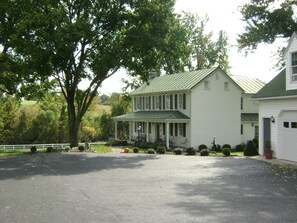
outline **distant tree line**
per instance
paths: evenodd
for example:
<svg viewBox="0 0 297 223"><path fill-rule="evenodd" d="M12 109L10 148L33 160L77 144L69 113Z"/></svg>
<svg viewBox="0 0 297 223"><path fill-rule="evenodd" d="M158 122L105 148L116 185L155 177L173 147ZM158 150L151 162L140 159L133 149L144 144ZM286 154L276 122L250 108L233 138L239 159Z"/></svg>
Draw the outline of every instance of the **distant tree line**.
<svg viewBox="0 0 297 223"><path fill-rule="evenodd" d="M2 93L0 96L0 144L20 144L43 143L62 143L69 142L69 135L67 117L67 108L65 100L60 94L54 93L47 94L42 99L34 101L25 101L21 102L12 96ZM105 103L111 106L106 106L107 110L102 113L100 105L101 97L96 97L91 105L82 122L79 132L79 137L80 141L85 142L107 140L114 132L114 124L111 117L117 115L123 114L129 110L129 102L118 93L114 93L110 96L102 97L106 99ZM119 126L119 129L123 131L124 127Z"/></svg>

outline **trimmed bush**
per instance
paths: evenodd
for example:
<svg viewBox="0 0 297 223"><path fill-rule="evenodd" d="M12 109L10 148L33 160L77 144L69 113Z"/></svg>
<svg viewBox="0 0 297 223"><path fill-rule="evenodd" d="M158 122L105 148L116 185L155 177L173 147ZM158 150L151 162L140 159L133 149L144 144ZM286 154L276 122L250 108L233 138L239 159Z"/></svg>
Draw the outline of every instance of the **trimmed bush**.
<svg viewBox="0 0 297 223"><path fill-rule="evenodd" d="M147 151L148 154L155 154L155 150L153 148L149 148Z"/></svg>
<svg viewBox="0 0 297 223"><path fill-rule="evenodd" d="M243 144L238 144L237 146L236 144L235 151L239 152L243 152L245 148L245 145Z"/></svg>
<svg viewBox="0 0 297 223"><path fill-rule="evenodd" d="M84 146L80 145L79 147L78 145L78 149L80 152L84 151L85 147L84 149Z"/></svg>
<svg viewBox="0 0 297 223"><path fill-rule="evenodd" d="M186 154L189 155L196 155L196 150L192 147L190 147L186 149Z"/></svg>
<svg viewBox="0 0 297 223"><path fill-rule="evenodd" d="M30 149L31 153L35 153L37 150L36 146L32 146Z"/></svg>
<svg viewBox="0 0 297 223"><path fill-rule="evenodd" d="M136 147L144 149L148 149L150 148L157 149L159 145L155 143L147 142L135 142L134 145Z"/></svg>
<svg viewBox="0 0 297 223"><path fill-rule="evenodd" d="M158 147L156 151L158 154L165 154L166 152L166 151L165 147Z"/></svg>
<svg viewBox="0 0 297 223"><path fill-rule="evenodd" d="M244 153L245 156L254 156L259 155L256 147L252 140L248 141L248 142L245 148Z"/></svg>
<svg viewBox="0 0 297 223"><path fill-rule="evenodd" d="M134 153L138 153L139 152L139 148L138 147L134 147L133 150Z"/></svg>
<svg viewBox="0 0 297 223"><path fill-rule="evenodd" d="M53 147L48 147L46 151L47 151L47 153L53 152L54 151Z"/></svg>
<svg viewBox="0 0 297 223"><path fill-rule="evenodd" d="M198 146L198 151L200 151L204 149L208 149L208 147L204 144L202 144Z"/></svg>
<svg viewBox="0 0 297 223"><path fill-rule="evenodd" d="M209 156L209 151L206 149L204 149L200 151L200 156Z"/></svg>
<svg viewBox="0 0 297 223"><path fill-rule="evenodd" d="M177 155L181 155L183 151L181 148L175 148L173 151L174 154Z"/></svg>
<svg viewBox="0 0 297 223"><path fill-rule="evenodd" d="M227 148L231 150L231 145L229 144L224 144L222 148L225 149L223 148Z"/></svg>
<svg viewBox="0 0 297 223"><path fill-rule="evenodd" d="M222 147L218 144L217 143L215 152L222 152Z"/></svg>
<svg viewBox="0 0 297 223"><path fill-rule="evenodd" d="M231 150L228 148L223 148L222 152L223 152L224 155L228 157L229 156L231 155Z"/></svg>

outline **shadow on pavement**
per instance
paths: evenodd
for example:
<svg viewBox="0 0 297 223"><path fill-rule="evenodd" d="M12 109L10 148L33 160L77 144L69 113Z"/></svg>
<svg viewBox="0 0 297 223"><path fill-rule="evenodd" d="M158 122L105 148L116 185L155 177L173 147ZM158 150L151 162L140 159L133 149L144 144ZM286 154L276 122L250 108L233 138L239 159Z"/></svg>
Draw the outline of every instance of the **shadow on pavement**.
<svg viewBox="0 0 297 223"><path fill-rule="evenodd" d="M248 159L219 159L208 166L202 166L197 165L197 169L204 172L201 177L194 182L176 185L176 194L180 197L179 202L167 205L187 213L196 218L203 219L203 222L297 222L297 206L297 169L285 168L260 161ZM211 172L211 174L206 173Z"/></svg>
<svg viewBox="0 0 297 223"><path fill-rule="evenodd" d="M45 176L49 175L72 175L88 173L98 171L122 168L127 169L133 169L143 167L142 161L158 159L157 156L151 155L118 154L116 155L100 155L92 153L61 153L41 154L40 154L3 157L0 158L0 180L11 179L19 180L37 175L41 175Z"/></svg>

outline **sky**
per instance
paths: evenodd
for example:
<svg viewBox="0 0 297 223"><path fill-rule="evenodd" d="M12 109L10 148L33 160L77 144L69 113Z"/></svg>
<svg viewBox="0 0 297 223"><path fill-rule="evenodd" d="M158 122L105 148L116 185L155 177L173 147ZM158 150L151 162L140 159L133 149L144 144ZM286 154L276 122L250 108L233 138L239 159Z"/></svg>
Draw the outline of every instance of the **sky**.
<svg viewBox="0 0 297 223"><path fill-rule="evenodd" d="M285 45L283 42L279 42L273 45L269 44L260 44L254 52L245 56L244 52L238 52L237 42L238 34L243 33L245 24L241 19L241 14L239 11L239 6L241 6L249 0L226 0L222 1L214 0L176 0L175 8L176 12L189 11L197 13L199 16L204 17L208 14L209 20L207 24L208 32L213 32L213 36L217 35L220 30L224 30L228 35L230 47L229 52L229 61L231 66L230 73L232 75L248 76L257 78L267 83L277 75L278 71L273 67L276 62L274 55L279 44ZM124 85L121 81L122 78L128 77L123 69L103 82L99 93L110 94L113 92L121 92L121 90Z"/></svg>

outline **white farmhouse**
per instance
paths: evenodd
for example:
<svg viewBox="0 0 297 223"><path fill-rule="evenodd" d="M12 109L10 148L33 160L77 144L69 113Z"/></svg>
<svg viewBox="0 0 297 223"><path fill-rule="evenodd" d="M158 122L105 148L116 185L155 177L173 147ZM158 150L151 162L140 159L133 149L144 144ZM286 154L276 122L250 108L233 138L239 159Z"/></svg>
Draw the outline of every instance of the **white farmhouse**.
<svg viewBox="0 0 297 223"><path fill-rule="evenodd" d="M292 36L284 53L284 59L286 63L286 68L283 70L272 80L255 95L254 100L259 101L259 149L261 154L264 154L264 149L272 149L274 152L274 156L279 159L283 159L297 162L297 147L296 143L297 133L297 33L295 32Z"/></svg>
<svg viewBox="0 0 297 223"><path fill-rule="evenodd" d="M254 139L258 139L259 135L258 116L258 104L253 101L252 102L252 97L260 90L264 87L265 83L255 78L243 76L231 76L232 79L243 89L243 93L242 93L240 105L241 113L241 142L243 143L247 143L247 141Z"/></svg>
<svg viewBox="0 0 297 223"><path fill-rule="evenodd" d="M173 146L190 147L197 148L201 143L210 146L214 138L218 145L229 144L234 146L242 142L241 131L242 133L241 120L243 111L246 111L247 116L252 116L256 113L256 109L249 110L248 107L251 103L250 96L248 96L251 92L244 91L237 82L244 83L247 79L239 81L240 77L236 81L218 67L214 68L155 77L151 79L136 90L131 93L133 108L133 112L125 115L114 117L117 128L117 121L129 122L129 139L139 140L144 138L148 142L156 142L161 141L165 143L167 147ZM257 122L253 116L248 122L251 127L253 123L257 126ZM255 132L252 131L252 136L250 139L254 138ZM114 137L117 138L117 130Z"/></svg>

